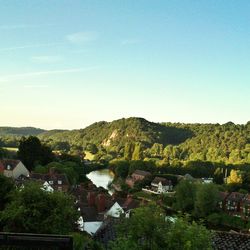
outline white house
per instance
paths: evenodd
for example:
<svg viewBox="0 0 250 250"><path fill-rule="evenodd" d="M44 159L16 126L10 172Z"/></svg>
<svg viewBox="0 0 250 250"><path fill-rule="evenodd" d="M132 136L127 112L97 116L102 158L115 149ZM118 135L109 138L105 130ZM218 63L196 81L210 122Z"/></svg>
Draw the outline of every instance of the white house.
<svg viewBox="0 0 250 250"><path fill-rule="evenodd" d="M124 209L120 206L118 202L115 202L111 208L105 213L105 216L109 216L117 218L121 217L119 216L124 213Z"/></svg>
<svg viewBox="0 0 250 250"><path fill-rule="evenodd" d="M41 189L48 192L54 192L54 190L51 186L46 180L43 184Z"/></svg>
<svg viewBox="0 0 250 250"><path fill-rule="evenodd" d="M201 181L202 184L208 184L213 183L213 178L202 178Z"/></svg>
<svg viewBox="0 0 250 250"><path fill-rule="evenodd" d="M152 188L155 189L156 189L157 194L158 193L163 193L172 191L173 187L171 180L168 180L164 178L160 177L155 177L153 181L151 183Z"/></svg>
<svg viewBox="0 0 250 250"><path fill-rule="evenodd" d="M11 178L16 179L20 176L22 175L28 177L30 173L29 172L28 170L20 160L13 160L5 159L0 161L0 173L2 172L4 176Z"/></svg>

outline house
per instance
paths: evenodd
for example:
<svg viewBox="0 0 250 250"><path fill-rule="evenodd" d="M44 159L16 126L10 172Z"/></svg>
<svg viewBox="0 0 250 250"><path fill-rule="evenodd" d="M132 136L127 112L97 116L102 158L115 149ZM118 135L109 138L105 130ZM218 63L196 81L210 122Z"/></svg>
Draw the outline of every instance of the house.
<svg viewBox="0 0 250 250"><path fill-rule="evenodd" d="M124 211L122 207L118 202L115 202L111 208L105 213L106 216L110 216L115 218L119 218L121 214L124 214Z"/></svg>
<svg viewBox="0 0 250 250"><path fill-rule="evenodd" d="M179 183L181 181L183 180L191 182L194 182L198 180L196 179L192 176L193 175L187 174L183 175L177 175L177 179Z"/></svg>
<svg viewBox="0 0 250 250"><path fill-rule="evenodd" d="M28 170L20 160L6 159L0 161L0 173L1 173L5 176L10 178L17 179L21 176L25 176L28 177L30 173L29 172Z"/></svg>
<svg viewBox="0 0 250 250"><path fill-rule="evenodd" d="M141 170L137 170L130 176L132 177L127 177L126 180L126 184L131 187L133 187L135 183L135 182L145 180L143 179L147 178L151 176L151 173L146 171Z"/></svg>
<svg viewBox="0 0 250 250"><path fill-rule="evenodd" d="M68 191L70 186L67 176L64 174L60 174L53 172L55 171L51 171L49 172L51 173L47 174L31 173L30 176L31 180L39 181L43 181L44 182L43 185L46 185L46 181L53 189L53 190L59 191L66 192Z"/></svg>
<svg viewBox="0 0 250 250"><path fill-rule="evenodd" d="M241 193L237 192L233 192L226 197L225 209L229 212L236 213L240 212L240 206L244 197L245 197L245 195Z"/></svg>
<svg viewBox="0 0 250 250"><path fill-rule="evenodd" d="M223 210L225 210L226 204L226 198L228 197L229 193L227 192L219 192L219 196L218 207Z"/></svg>
<svg viewBox="0 0 250 250"><path fill-rule="evenodd" d="M213 183L213 178L201 178L201 183L204 184L208 184Z"/></svg>
<svg viewBox="0 0 250 250"><path fill-rule="evenodd" d="M133 199L131 195L128 195L127 198L115 198L113 199L113 203L109 209L106 212L104 217L106 218L109 217L118 218L122 215L120 214L125 214L125 215L127 218L131 216L130 215L131 210L135 209L135 208L139 207L140 203L139 201Z"/></svg>
<svg viewBox="0 0 250 250"><path fill-rule="evenodd" d="M247 194L242 200L240 204L240 210L242 214L243 217L248 218L250 215L250 194Z"/></svg>
<svg viewBox="0 0 250 250"><path fill-rule="evenodd" d="M151 183L152 188L158 193L163 193L167 192L172 191L173 187L171 180L167 180L166 178L159 177L155 177L153 181Z"/></svg>
<svg viewBox="0 0 250 250"><path fill-rule="evenodd" d="M46 180L43 184L41 189L48 192L52 192L50 193L54 192L54 190L52 186L51 186Z"/></svg>

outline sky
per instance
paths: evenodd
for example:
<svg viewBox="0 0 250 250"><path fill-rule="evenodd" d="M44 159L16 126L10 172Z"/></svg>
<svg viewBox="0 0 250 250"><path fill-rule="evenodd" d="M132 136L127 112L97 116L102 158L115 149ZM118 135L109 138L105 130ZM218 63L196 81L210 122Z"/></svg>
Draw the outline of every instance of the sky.
<svg viewBox="0 0 250 250"><path fill-rule="evenodd" d="M250 0L126 0L21 0L0 0L0 126L33 126L46 129L78 129L99 121L111 121L125 117L142 117L153 122L220 123L232 122L243 124L250 120Z"/></svg>

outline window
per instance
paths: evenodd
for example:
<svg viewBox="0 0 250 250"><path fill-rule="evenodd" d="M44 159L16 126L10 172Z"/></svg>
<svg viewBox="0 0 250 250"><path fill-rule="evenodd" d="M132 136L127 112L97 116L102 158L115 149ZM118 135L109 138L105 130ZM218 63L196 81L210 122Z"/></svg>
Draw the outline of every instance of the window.
<svg viewBox="0 0 250 250"><path fill-rule="evenodd" d="M58 184L61 185L62 185L62 181L60 180L58 180Z"/></svg>

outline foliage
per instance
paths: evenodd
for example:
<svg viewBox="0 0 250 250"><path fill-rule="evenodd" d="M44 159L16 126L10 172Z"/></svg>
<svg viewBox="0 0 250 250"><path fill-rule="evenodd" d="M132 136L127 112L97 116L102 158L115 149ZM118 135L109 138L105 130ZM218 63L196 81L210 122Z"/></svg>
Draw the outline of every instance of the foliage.
<svg viewBox="0 0 250 250"><path fill-rule="evenodd" d="M239 184L243 182L242 175L240 171L238 170L236 170L232 169L230 173L230 175L227 179L227 183L230 184Z"/></svg>
<svg viewBox="0 0 250 250"><path fill-rule="evenodd" d="M194 222L190 223L186 218L179 218L173 223L165 219L164 212L157 206L153 204L149 204L149 205L135 209L133 215L128 219L124 219L118 227L118 238L112 243L110 248L113 250L138 249L142 250L173 249L198 249L211 249L211 235L204 227Z"/></svg>
<svg viewBox="0 0 250 250"><path fill-rule="evenodd" d="M40 140L37 137L31 136L27 138L24 137L21 139L17 154L19 159L20 159L29 170L33 169L35 165L39 163L44 165L53 160L53 155L51 149L45 145L41 144Z"/></svg>
<svg viewBox="0 0 250 250"><path fill-rule="evenodd" d="M79 215L74 205L74 201L72 197L61 192L54 192L52 193L44 191L35 183L27 183L24 188L13 193L11 201L0 214L0 220L4 227L4 231L15 232L40 233L57 234L67 234L75 229L75 221L77 221Z"/></svg>
<svg viewBox="0 0 250 250"><path fill-rule="evenodd" d="M219 200L219 192L217 186L213 184L201 184L197 186L197 188L195 202L195 207L196 215L203 217L205 217L215 211L216 211L218 202Z"/></svg>
<svg viewBox="0 0 250 250"><path fill-rule="evenodd" d="M14 190L14 181L13 183L12 179L6 177L1 174L0 175L0 211L3 210L5 206L10 199L9 194L10 196L10 192Z"/></svg>
<svg viewBox="0 0 250 250"><path fill-rule="evenodd" d="M156 158L172 165L177 161L185 162L186 161L198 161L223 162L229 164L239 164L250 163L250 151L249 122L245 125L239 125L231 123L221 124L194 124L172 123L162 123L162 124L150 122L142 118L129 118L127 119L121 119L111 122L101 122L95 123L83 129L69 131L57 130L34 132L39 138L54 149L59 148L66 151L70 148L81 148L81 150L91 147L91 151L97 152L101 150L101 155L105 154L115 158L120 158L124 157L126 160L150 158ZM15 128L3 129L0 128L0 146L17 146L22 134L27 136L29 129L25 132L20 129Z"/></svg>
<svg viewBox="0 0 250 250"><path fill-rule="evenodd" d="M111 169L115 172L115 176L118 178L120 177L125 179L127 177L129 169L129 162L124 160L114 160L116 161L111 161L109 166L110 166Z"/></svg>
<svg viewBox="0 0 250 250"><path fill-rule="evenodd" d="M207 218L207 220L211 225L218 226L218 225L223 226L229 227L235 229L249 229L249 226L246 221L245 222L242 218L234 216L225 213L219 212L221 213L214 213L210 214Z"/></svg>
<svg viewBox="0 0 250 250"><path fill-rule="evenodd" d="M4 158L7 154L6 150L5 150L1 148L0 149L0 159Z"/></svg>
<svg viewBox="0 0 250 250"><path fill-rule="evenodd" d="M178 218L175 222L171 224L168 231L166 236L167 240L167 247L164 249L186 250L197 250L202 249L207 250L212 249L211 233L203 226L198 224L194 221L190 223L189 222L187 218Z"/></svg>
<svg viewBox="0 0 250 250"><path fill-rule="evenodd" d="M178 210L182 211L183 212L189 212L193 211L195 202L196 194L196 185L195 183L184 180L182 180L176 187L176 193L175 197L176 203L175 201L174 207Z"/></svg>
<svg viewBox="0 0 250 250"><path fill-rule="evenodd" d="M103 250L103 249L100 243L98 243L95 241L88 235L84 233L74 233L70 234L73 236L73 249L76 250L81 250L85 249L94 250Z"/></svg>

